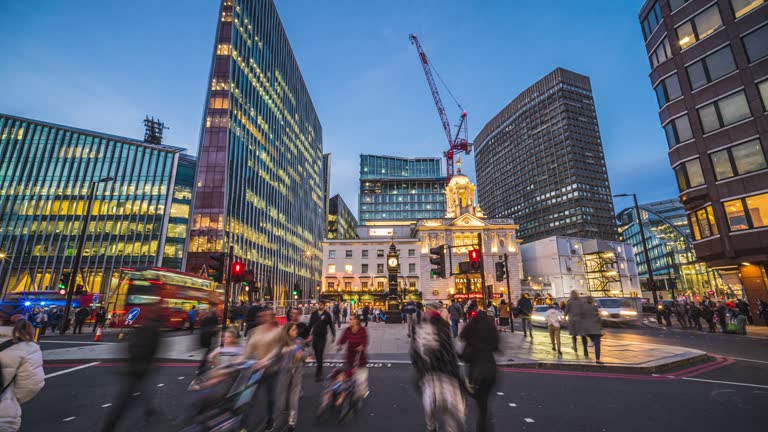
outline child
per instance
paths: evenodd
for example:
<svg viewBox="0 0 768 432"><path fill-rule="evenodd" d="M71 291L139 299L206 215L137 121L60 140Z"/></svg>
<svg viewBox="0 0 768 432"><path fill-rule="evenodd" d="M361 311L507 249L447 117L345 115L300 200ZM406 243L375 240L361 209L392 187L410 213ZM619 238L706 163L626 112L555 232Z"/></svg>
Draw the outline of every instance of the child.
<svg viewBox="0 0 768 432"><path fill-rule="evenodd" d="M545 320L547 324L552 345L552 350L558 352L558 357L562 357L560 331L560 324L563 318L562 312L556 308L554 304L549 304L549 308L545 314Z"/></svg>

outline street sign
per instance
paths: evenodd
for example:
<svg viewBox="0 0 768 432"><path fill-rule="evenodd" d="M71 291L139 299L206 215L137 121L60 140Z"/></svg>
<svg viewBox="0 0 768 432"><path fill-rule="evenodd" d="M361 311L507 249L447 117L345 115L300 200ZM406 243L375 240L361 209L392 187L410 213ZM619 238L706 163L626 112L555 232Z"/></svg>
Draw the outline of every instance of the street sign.
<svg viewBox="0 0 768 432"><path fill-rule="evenodd" d="M98 303L99 301L99 294L94 294L92 299L92 303Z"/></svg>
<svg viewBox="0 0 768 432"><path fill-rule="evenodd" d="M126 325L130 325L135 321L138 316L140 312L140 308L134 308L130 310L126 316L125 326Z"/></svg>

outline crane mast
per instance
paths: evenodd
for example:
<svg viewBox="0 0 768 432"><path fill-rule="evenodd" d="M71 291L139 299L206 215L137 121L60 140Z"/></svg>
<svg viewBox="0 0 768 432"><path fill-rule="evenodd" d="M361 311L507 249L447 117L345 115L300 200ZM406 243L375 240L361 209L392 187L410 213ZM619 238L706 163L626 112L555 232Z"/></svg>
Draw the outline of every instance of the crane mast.
<svg viewBox="0 0 768 432"><path fill-rule="evenodd" d="M432 74L432 67L429 62L427 56L415 34L411 34L409 38L412 44L416 46L421 64L425 74L431 92L448 142L449 148L444 154L446 158L446 169L447 181L449 183L454 174L454 155L458 152L463 151L468 155L471 150L471 144L467 141L466 113L457 102L457 104L462 111L456 134L452 134L451 127L441 98Z"/></svg>

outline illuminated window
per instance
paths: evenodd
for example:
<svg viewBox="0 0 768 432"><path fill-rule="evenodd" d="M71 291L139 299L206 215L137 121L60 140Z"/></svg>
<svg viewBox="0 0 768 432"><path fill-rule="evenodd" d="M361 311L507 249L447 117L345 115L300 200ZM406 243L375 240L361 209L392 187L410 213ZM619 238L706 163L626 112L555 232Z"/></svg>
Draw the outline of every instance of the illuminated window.
<svg viewBox="0 0 768 432"><path fill-rule="evenodd" d="M763 227L768 226L768 194L761 194L725 202L723 204L731 231L738 231Z"/></svg>
<svg viewBox="0 0 768 432"><path fill-rule="evenodd" d="M361 286L362 290L367 290L368 288L368 283L367 281L363 281L362 283L361 281Z"/></svg>
<svg viewBox="0 0 768 432"><path fill-rule="evenodd" d="M679 44L682 48L686 48L700 40L711 34L722 26L722 21L716 4L699 13L691 20L676 28Z"/></svg>
<svg viewBox="0 0 768 432"><path fill-rule="evenodd" d="M344 289L347 290L351 290L351 282L345 282L344 285Z"/></svg>
<svg viewBox="0 0 768 432"><path fill-rule="evenodd" d="M694 240L698 240L718 235L718 231L711 204L710 205L688 215L694 238Z"/></svg>
<svg viewBox="0 0 768 432"><path fill-rule="evenodd" d="M333 290L335 287L335 283L333 282L327 282L327 290Z"/></svg>
<svg viewBox="0 0 768 432"><path fill-rule="evenodd" d="M336 265L334 264L329 264L328 267L328 273L331 274L335 274L336 272Z"/></svg>
<svg viewBox="0 0 768 432"><path fill-rule="evenodd" d="M345 273L350 274L353 272L353 265L351 264L345 264Z"/></svg>
<svg viewBox="0 0 768 432"><path fill-rule="evenodd" d="M377 284L377 289L379 290L383 290L384 288L384 282L382 281L378 281Z"/></svg>
<svg viewBox="0 0 768 432"><path fill-rule="evenodd" d="M731 4L733 8L735 16L737 19L759 6L765 2L765 0L731 0Z"/></svg>
<svg viewBox="0 0 768 432"><path fill-rule="evenodd" d="M217 55L230 55L231 53L231 45L227 44L219 44L217 48Z"/></svg>
<svg viewBox="0 0 768 432"><path fill-rule="evenodd" d="M686 162L674 168L678 182L679 190L682 192L691 188L699 186L705 183L699 160L698 158Z"/></svg>

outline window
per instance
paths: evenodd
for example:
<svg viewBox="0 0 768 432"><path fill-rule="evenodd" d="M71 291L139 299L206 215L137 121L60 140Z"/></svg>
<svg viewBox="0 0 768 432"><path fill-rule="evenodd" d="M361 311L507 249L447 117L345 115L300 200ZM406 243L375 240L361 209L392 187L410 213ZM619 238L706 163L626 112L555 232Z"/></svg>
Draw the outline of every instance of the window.
<svg viewBox="0 0 768 432"><path fill-rule="evenodd" d="M712 207L711 205L689 214L689 221L692 229L694 240L698 240L718 235L717 225L716 224L713 213Z"/></svg>
<svg viewBox="0 0 768 432"><path fill-rule="evenodd" d="M691 0L669 0L669 5L671 10L674 11L678 9Z"/></svg>
<svg viewBox="0 0 768 432"><path fill-rule="evenodd" d="M756 171L767 167L766 160L759 140L754 140L719 151L715 152L710 155L715 173L716 179L720 180Z"/></svg>
<svg viewBox="0 0 768 432"><path fill-rule="evenodd" d="M669 43L668 38L664 38L662 42L658 46L650 56L651 64L652 68L654 68L665 61L672 57L671 49Z"/></svg>
<svg viewBox="0 0 768 432"><path fill-rule="evenodd" d="M362 281L361 284L361 289L363 290L367 290L369 286L367 281Z"/></svg>
<svg viewBox="0 0 768 432"><path fill-rule="evenodd" d="M731 0L731 4L733 8L735 16L737 19L746 14L757 7L765 2L765 0Z"/></svg>
<svg viewBox="0 0 768 432"><path fill-rule="evenodd" d="M353 256L353 251L351 250L345 250L345 258L352 258Z"/></svg>
<svg viewBox="0 0 768 432"><path fill-rule="evenodd" d="M327 290L333 290L335 287L335 283L333 282L327 282Z"/></svg>
<svg viewBox="0 0 768 432"><path fill-rule="evenodd" d="M369 265L367 264L362 264L361 274L367 274L369 269Z"/></svg>
<svg viewBox="0 0 768 432"><path fill-rule="evenodd" d="M641 24L646 41L653 33L653 32L662 20L663 18L660 6L658 2L657 2L650 11L647 16L645 20L643 20Z"/></svg>
<svg viewBox="0 0 768 432"><path fill-rule="evenodd" d="M672 120L664 127L668 143L669 148L672 148L681 143L692 139L693 137L688 115L686 114Z"/></svg>
<svg viewBox="0 0 768 432"><path fill-rule="evenodd" d="M352 286L351 288L351 282L344 282L344 289L348 291L351 290Z"/></svg>
<svg viewBox="0 0 768 432"><path fill-rule="evenodd" d="M691 188L704 184L704 179L699 160L698 158L686 162L676 167L675 168L675 173L677 178L679 190L682 192Z"/></svg>
<svg viewBox="0 0 768 432"><path fill-rule="evenodd" d="M336 271L336 265L334 264L329 264L328 267L328 273L330 274L334 274Z"/></svg>
<svg viewBox="0 0 768 432"><path fill-rule="evenodd" d="M379 274L383 274L384 272L384 264L377 264L377 273Z"/></svg>
<svg viewBox="0 0 768 432"><path fill-rule="evenodd" d="M692 64L686 68L692 89L697 89L730 73L736 70L736 66L733 57L730 46L727 46L719 50Z"/></svg>
<svg viewBox="0 0 768 432"><path fill-rule="evenodd" d="M415 249L409 249L408 252L408 257L415 257Z"/></svg>
<svg viewBox="0 0 768 432"><path fill-rule="evenodd" d="M682 95L680 86L677 75L676 73L662 80L655 89L658 103L660 108L667 104L670 101L678 98Z"/></svg>
<svg viewBox="0 0 768 432"><path fill-rule="evenodd" d="M738 231L763 227L768 226L768 194L761 194L747 197L725 202L723 204L731 231Z"/></svg>
<svg viewBox="0 0 768 432"><path fill-rule="evenodd" d="M708 133L750 117L749 109L744 91L740 91L698 109L698 111L704 133Z"/></svg>
<svg viewBox="0 0 768 432"><path fill-rule="evenodd" d="M353 265L351 264L345 264L345 273L350 274L353 272Z"/></svg>
<svg viewBox="0 0 768 432"><path fill-rule="evenodd" d="M384 282L382 281L378 281L377 284L377 289L380 290L384 290Z"/></svg>
<svg viewBox="0 0 768 432"><path fill-rule="evenodd" d="M384 250L377 250L377 257L384 257Z"/></svg>
<svg viewBox="0 0 768 432"><path fill-rule="evenodd" d="M763 25L762 27L750 33L742 38L750 63L754 62L768 55L768 25Z"/></svg>
<svg viewBox="0 0 768 432"><path fill-rule="evenodd" d="M716 4L703 11L692 19L679 26L676 30L680 46L684 49L709 35L722 26L722 21Z"/></svg>
<svg viewBox="0 0 768 432"><path fill-rule="evenodd" d="M409 274L415 274L416 272L416 264L414 263L409 263Z"/></svg>
<svg viewBox="0 0 768 432"><path fill-rule="evenodd" d="M336 256L336 251L334 250L329 250L328 253L328 257L331 258L335 258Z"/></svg>
<svg viewBox="0 0 768 432"><path fill-rule="evenodd" d="M768 80L765 80L757 84L761 97L763 104L763 106L764 110L768 112Z"/></svg>
<svg viewBox="0 0 768 432"><path fill-rule="evenodd" d="M362 250L362 258L368 258L369 251L367 250Z"/></svg>

